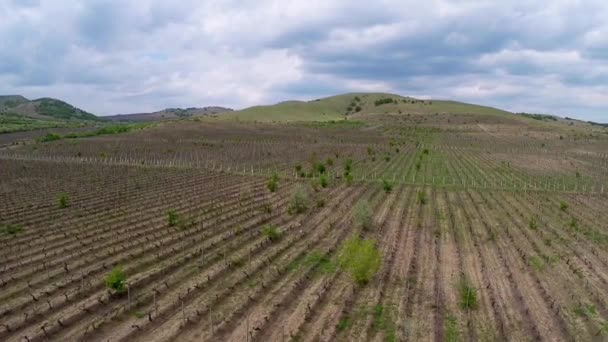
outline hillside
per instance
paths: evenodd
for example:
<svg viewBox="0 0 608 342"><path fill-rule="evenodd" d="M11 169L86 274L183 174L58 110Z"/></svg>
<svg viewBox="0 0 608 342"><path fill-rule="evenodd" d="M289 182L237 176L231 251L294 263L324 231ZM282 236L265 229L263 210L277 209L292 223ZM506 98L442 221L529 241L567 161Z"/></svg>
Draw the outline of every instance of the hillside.
<svg viewBox="0 0 608 342"><path fill-rule="evenodd" d="M363 117L367 115L391 113L430 114L440 113L461 114L481 114L504 115L512 113L494 108L453 101L431 100L423 100L386 93L349 93L310 101L288 101L268 106L256 106L233 112L222 116L222 119L245 121L276 122L305 121L327 121Z"/></svg>
<svg viewBox="0 0 608 342"><path fill-rule="evenodd" d="M20 95L8 95L4 96L0 96L0 133L23 131L45 128L74 127L78 127L91 124L99 121L100 119L94 115L71 105L63 101L51 98L42 98L34 100L30 100Z"/></svg>
<svg viewBox="0 0 608 342"><path fill-rule="evenodd" d="M103 117L104 120L115 121L136 121L140 122L149 121L156 121L165 120L186 118L204 116L233 111L232 109L218 106L211 106L199 108L194 107L188 108L168 108L160 111L147 113L121 114Z"/></svg>

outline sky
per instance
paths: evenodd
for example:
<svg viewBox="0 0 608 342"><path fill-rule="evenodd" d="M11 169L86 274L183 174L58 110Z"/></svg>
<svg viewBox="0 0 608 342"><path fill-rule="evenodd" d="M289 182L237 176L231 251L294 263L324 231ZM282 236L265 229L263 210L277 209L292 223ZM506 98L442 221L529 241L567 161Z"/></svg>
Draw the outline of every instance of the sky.
<svg viewBox="0 0 608 342"><path fill-rule="evenodd" d="M608 0L496 0L429 0L425 1L393 0L362 1L354 0L226 0L222 1L200 0L165 1L119 0L0 0L0 94L21 94L29 98L56 97L97 115L154 111L169 107L186 107L219 105L238 108L295 99L308 100L347 92L378 91L423 98L450 99L493 106L516 112L547 113L608 123Z"/></svg>

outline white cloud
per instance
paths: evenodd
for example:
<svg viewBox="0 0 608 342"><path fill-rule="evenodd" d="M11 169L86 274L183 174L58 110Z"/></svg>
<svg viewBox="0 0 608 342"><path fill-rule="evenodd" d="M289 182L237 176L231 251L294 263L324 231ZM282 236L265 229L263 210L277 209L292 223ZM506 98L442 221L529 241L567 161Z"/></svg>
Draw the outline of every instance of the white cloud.
<svg viewBox="0 0 608 342"><path fill-rule="evenodd" d="M373 3L343 0L278 1L268 0L217 0L168 2L159 0L91 1L61 0L22 1L0 0L0 93L21 93L29 97L48 96L59 97L98 114L154 110L172 106L226 105L239 107L294 98L302 99L349 91L392 91L424 97L437 97L476 102L520 111L567 112L570 116L597 117L599 111L607 109L605 85L608 81L608 32L604 21L608 14L608 4L604 0L533 2L521 0L504 1L476 0L435 0L423 3L411 0L381 0Z"/></svg>

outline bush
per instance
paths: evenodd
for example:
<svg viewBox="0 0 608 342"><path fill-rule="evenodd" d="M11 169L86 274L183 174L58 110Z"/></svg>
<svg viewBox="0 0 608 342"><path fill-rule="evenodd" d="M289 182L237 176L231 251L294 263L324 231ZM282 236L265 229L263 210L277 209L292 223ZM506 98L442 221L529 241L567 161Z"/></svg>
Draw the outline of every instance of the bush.
<svg viewBox="0 0 608 342"><path fill-rule="evenodd" d="M365 200L360 200L354 207L353 219L356 225L366 230L372 227L373 219L372 209L368 202Z"/></svg>
<svg viewBox="0 0 608 342"><path fill-rule="evenodd" d="M48 142L52 141L61 140L62 138L59 134L53 133L48 133L48 134L42 137L40 137L36 140L39 142Z"/></svg>
<svg viewBox="0 0 608 342"><path fill-rule="evenodd" d="M364 285L369 282L378 269L381 263L381 256L379 251L375 245L375 241L367 239L363 240L357 237L352 237L343 243L338 255L339 265L348 272L350 273L354 281L359 285Z"/></svg>
<svg viewBox="0 0 608 342"><path fill-rule="evenodd" d="M345 161L344 168L345 173L350 173L352 170L352 163L353 163L352 159L348 159Z"/></svg>
<svg viewBox="0 0 608 342"><path fill-rule="evenodd" d="M345 174L345 178L347 185L351 185L353 181L353 176L350 174Z"/></svg>
<svg viewBox="0 0 608 342"><path fill-rule="evenodd" d="M427 203L427 199L426 194L424 191L420 190L417 192L417 196L419 204L423 205Z"/></svg>
<svg viewBox="0 0 608 342"><path fill-rule="evenodd" d="M282 235L282 231L281 233L276 226L270 225L265 225L262 230L262 234L268 238L269 240L273 242L279 240Z"/></svg>
<svg viewBox="0 0 608 342"><path fill-rule="evenodd" d="M57 199L58 207L61 209L67 208L69 205L69 198L67 194L63 193L60 193Z"/></svg>
<svg viewBox="0 0 608 342"><path fill-rule="evenodd" d="M538 224L536 218L532 217L530 220L529 224L529 228L532 230L537 230L538 228Z"/></svg>
<svg viewBox="0 0 608 342"><path fill-rule="evenodd" d="M326 161L327 166L333 166L334 161L333 160L333 159L328 157Z"/></svg>
<svg viewBox="0 0 608 342"><path fill-rule="evenodd" d="M472 310L477 308L478 306L477 290L469 284L469 283L466 279L462 279L458 285L459 295L460 300L459 303L460 307L465 310Z"/></svg>
<svg viewBox="0 0 608 342"><path fill-rule="evenodd" d="M296 188L292 194L288 211L291 214L296 214L305 212L308 208L309 198L309 194L306 188L300 185Z"/></svg>
<svg viewBox="0 0 608 342"><path fill-rule="evenodd" d="M279 178L277 173L275 171L269 179L267 183L267 186L270 191L274 193L278 188L278 182Z"/></svg>
<svg viewBox="0 0 608 342"><path fill-rule="evenodd" d="M326 170L326 169L325 165L322 163L317 163L315 166L315 170L320 174L324 174Z"/></svg>
<svg viewBox="0 0 608 342"><path fill-rule="evenodd" d="M329 181L326 175L321 175L321 177L319 179L319 183L322 188L326 188L328 186L329 182Z"/></svg>
<svg viewBox="0 0 608 342"><path fill-rule="evenodd" d="M7 224L5 225L0 225L0 233L3 234L14 236L22 231L23 231L23 227L20 225Z"/></svg>
<svg viewBox="0 0 608 342"><path fill-rule="evenodd" d="M169 210L167 213L167 218L169 226L175 226L179 224L180 220L179 214L174 210Z"/></svg>
<svg viewBox="0 0 608 342"><path fill-rule="evenodd" d="M121 267L119 266L115 266L109 275L105 279L106 287L111 290L115 291L117 293L123 293L126 289L126 277Z"/></svg>
<svg viewBox="0 0 608 342"><path fill-rule="evenodd" d="M385 193L390 193L392 190L393 186L391 182L385 179L382 180L383 186L383 190L384 188Z"/></svg>
<svg viewBox="0 0 608 342"><path fill-rule="evenodd" d="M560 210L562 211L566 211L568 209L569 205L566 203L562 201L561 203L560 201Z"/></svg>

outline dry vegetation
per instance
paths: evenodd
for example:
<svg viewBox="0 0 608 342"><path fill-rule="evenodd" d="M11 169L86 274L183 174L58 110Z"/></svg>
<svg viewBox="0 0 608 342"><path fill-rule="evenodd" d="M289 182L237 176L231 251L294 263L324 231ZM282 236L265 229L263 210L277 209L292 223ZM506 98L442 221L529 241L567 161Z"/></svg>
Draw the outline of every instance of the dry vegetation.
<svg viewBox="0 0 608 342"><path fill-rule="evenodd" d="M226 122L177 122L123 134L29 144L0 150L0 341L315 341L608 340L608 187L608 136L588 135L570 129L529 123L523 119L497 115L381 114L359 118L360 122L265 124ZM521 136L515 127L540 133Z"/></svg>

